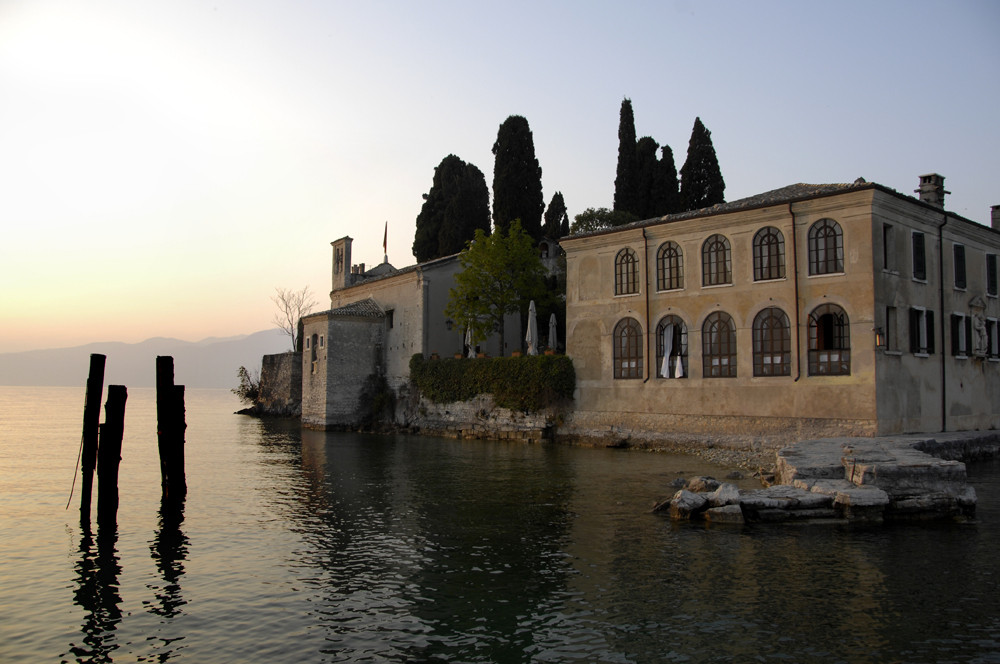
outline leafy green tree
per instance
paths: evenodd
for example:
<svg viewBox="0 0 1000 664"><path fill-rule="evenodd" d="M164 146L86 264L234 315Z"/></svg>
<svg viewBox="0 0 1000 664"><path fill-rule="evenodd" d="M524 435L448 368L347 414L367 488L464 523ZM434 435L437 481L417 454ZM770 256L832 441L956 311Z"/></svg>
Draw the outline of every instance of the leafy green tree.
<svg viewBox="0 0 1000 664"><path fill-rule="evenodd" d="M514 219L520 219L524 231L537 242L542 237L541 226L542 213L545 207L541 182L542 170L535 155L532 135L528 122L524 117L514 115L509 117L500 125L497 138L492 149L495 159L493 186L493 221L495 231L505 231Z"/></svg>
<svg viewBox="0 0 1000 664"><path fill-rule="evenodd" d="M586 233L602 230L631 223L638 220L637 216L629 212L615 211L604 208L589 208L582 213L575 216L573 225L570 230L571 234Z"/></svg>
<svg viewBox="0 0 1000 664"><path fill-rule="evenodd" d="M689 143L686 161L680 171L680 194L683 211L699 209L724 202L725 185L711 138L711 133L702 123L700 118L696 118Z"/></svg>
<svg viewBox="0 0 1000 664"><path fill-rule="evenodd" d="M499 229L489 236L481 229L477 229L474 238L459 256L462 271L455 275L455 285L450 291L444 314L471 327L473 345L487 339L495 330L499 330L500 348L504 349L504 317L527 309L530 300L541 300L547 297L544 280L545 272L532 238L522 230L519 219L510 223L507 233Z"/></svg>
<svg viewBox="0 0 1000 664"><path fill-rule="evenodd" d="M476 229L482 229L488 233L490 228L489 193L483 173L474 165L465 162L453 154L444 158L435 171L431 189L424 197L424 203L417 217L413 253L419 263L459 252L474 235Z"/></svg>
<svg viewBox="0 0 1000 664"><path fill-rule="evenodd" d="M569 228L569 221L566 207L563 196L561 192L556 192L545 212L544 216L545 222L542 228L542 236L556 240L568 234Z"/></svg>
<svg viewBox="0 0 1000 664"><path fill-rule="evenodd" d="M620 120L618 132L619 142L613 209L617 211L622 211L635 213L637 204L636 178L638 168L636 154L636 135L633 110L630 99L624 98L620 110Z"/></svg>

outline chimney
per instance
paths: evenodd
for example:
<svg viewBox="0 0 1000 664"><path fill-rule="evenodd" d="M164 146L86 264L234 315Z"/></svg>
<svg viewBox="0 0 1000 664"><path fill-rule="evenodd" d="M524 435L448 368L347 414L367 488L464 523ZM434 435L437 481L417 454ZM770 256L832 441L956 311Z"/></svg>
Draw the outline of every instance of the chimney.
<svg viewBox="0 0 1000 664"><path fill-rule="evenodd" d="M991 227L995 230L1000 231L1000 205L991 206Z"/></svg>
<svg viewBox="0 0 1000 664"><path fill-rule="evenodd" d="M919 194L919 200L944 210L944 199L945 195L951 193L944 189L944 176L934 173L920 176L920 186L914 192Z"/></svg>

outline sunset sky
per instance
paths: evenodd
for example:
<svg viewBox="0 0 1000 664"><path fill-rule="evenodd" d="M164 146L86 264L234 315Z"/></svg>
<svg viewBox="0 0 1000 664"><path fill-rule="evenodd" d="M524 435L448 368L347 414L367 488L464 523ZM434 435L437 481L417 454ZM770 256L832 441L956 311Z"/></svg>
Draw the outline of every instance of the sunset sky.
<svg viewBox="0 0 1000 664"><path fill-rule="evenodd" d="M354 237L354 262L380 263L384 224L389 222L388 260L398 267L411 264L415 220L438 163L450 152L479 167L492 184L492 147L499 125L512 113L527 117L533 133L546 203L561 190L571 215L613 203L620 101L632 99L637 132L672 146L679 169L696 115L709 127L731 200L798 182L851 182L860 176L909 194L925 172L946 175L947 209L988 225L990 206L1000 202L1000 2L960 2L549 2L131 1L1 0L0 19L0 352L166 336L189 340L245 334L272 327L274 287L310 288L322 309L329 306L331 240Z"/></svg>

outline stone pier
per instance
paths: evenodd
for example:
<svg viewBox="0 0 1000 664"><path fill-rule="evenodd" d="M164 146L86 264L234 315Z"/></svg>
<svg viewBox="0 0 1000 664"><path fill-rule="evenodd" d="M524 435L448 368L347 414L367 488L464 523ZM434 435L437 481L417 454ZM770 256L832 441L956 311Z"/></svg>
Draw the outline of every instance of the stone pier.
<svg viewBox="0 0 1000 664"><path fill-rule="evenodd" d="M835 438L803 441L777 451L775 485L755 491L730 491L724 483L696 483L706 489L700 498L690 485L656 508L670 511L674 519L701 519L718 522L771 522L824 519L873 522L971 518L975 515L976 497L974 489L967 484L965 461L994 457L1000 450L1000 431L978 431L871 438Z"/></svg>

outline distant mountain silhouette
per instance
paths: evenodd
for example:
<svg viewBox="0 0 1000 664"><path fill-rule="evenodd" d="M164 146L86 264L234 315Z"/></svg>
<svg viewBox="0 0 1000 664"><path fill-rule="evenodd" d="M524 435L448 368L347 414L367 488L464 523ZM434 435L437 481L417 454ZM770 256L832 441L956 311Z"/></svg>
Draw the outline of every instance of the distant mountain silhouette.
<svg viewBox="0 0 1000 664"><path fill-rule="evenodd" d="M224 338L208 338L198 342L159 337L132 344L117 342L100 342L69 348L0 353L0 385L43 386L85 386L89 367L89 357L93 352L107 355L104 385L119 384L129 387L155 387L155 360L157 356L172 356L174 360L175 384L191 387L232 388L238 385L237 373L240 366L259 373L262 355L286 352L290 347L289 336L276 329L246 335Z"/></svg>

